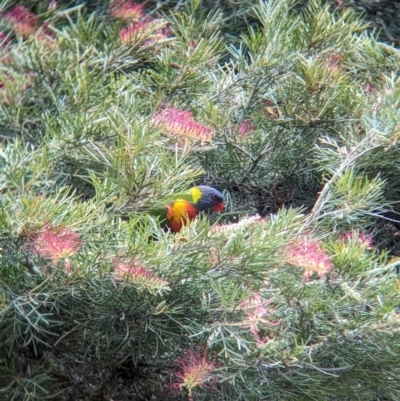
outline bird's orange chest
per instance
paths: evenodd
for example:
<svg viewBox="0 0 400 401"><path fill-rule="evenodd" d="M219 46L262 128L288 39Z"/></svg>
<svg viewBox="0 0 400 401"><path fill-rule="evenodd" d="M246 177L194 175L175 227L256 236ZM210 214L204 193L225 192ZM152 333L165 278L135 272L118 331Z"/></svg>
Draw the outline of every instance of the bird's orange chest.
<svg viewBox="0 0 400 401"><path fill-rule="evenodd" d="M183 200L178 200L173 203L166 205L167 209L167 224L171 231L175 232L179 232L183 225L192 220L197 216L197 211L194 205L187 201Z"/></svg>

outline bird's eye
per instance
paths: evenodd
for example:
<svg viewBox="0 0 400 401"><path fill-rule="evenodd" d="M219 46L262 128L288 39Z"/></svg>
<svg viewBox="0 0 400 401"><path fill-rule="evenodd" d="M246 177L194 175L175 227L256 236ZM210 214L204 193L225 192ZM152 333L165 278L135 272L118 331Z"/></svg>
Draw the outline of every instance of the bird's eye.
<svg viewBox="0 0 400 401"><path fill-rule="evenodd" d="M211 197L213 200L217 200L217 196L214 194L212 194Z"/></svg>

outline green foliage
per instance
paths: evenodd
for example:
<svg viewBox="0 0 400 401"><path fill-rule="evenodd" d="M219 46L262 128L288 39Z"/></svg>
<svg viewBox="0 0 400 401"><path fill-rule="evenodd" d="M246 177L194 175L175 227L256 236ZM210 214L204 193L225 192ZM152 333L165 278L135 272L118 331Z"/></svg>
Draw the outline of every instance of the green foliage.
<svg viewBox="0 0 400 401"><path fill-rule="evenodd" d="M106 3L49 7L47 3L22 2L39 15L32 33L25 37L4 11L0 24L10 39L0 45L0 395L9 400L187 399L244 400L398 400L400 395L398 352L399 348L398 210L400 174L398 158L400 89L398 51L365 32L367 26L346 9L333 12L320 1L313 0L298 13L295 2L275 1L198 1L146 2L134 35L128 21L116 21ZM202 183L224 190L226 209L222 216L200 216L175 235L161 229L153 216L140 212L160 199ZM154 117L165 109L174 111L167 128ZM125 206L135 211L126 217L118 213ZM10 9L16 2L3 2L1 9ZM206 141L199 134L201 128L211 135Z"/></svg>

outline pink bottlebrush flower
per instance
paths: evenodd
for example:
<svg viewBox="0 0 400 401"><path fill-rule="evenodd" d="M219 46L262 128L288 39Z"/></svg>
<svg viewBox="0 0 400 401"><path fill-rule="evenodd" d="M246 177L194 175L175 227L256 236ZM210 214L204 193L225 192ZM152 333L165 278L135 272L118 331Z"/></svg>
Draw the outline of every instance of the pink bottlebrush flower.
<svg viewBox="0 0 400 401"><path fill-rule="evenodd" d="M144 289L150 291L148 292L166 291L170 290L169 286L167 281L159 277L149 270L132 262L130 263L122 263L117 260L114 263L115 266L114 275L117 279L125 279L136 285L138 285L139 289Z"/></svg>
<svg viewBox="0 0 400 401"><path fill-rule="evenodd" d="M33 34L36 30L38 22L38 17L33 13L23 6L18 5L12 8L4 15L4 19L12 23L14 27L15 31L23 37L26 38Z"/></svg>
<svg viewBox="0 0 400 401"><path fill-rule="evenodd" d="M175 361L175 365L179 370L173 374L177 377L176 381L172 383L171 388L177 388L180 390L184 389L188 392L189 400L193 400L193 390L197 387L203 387L213 389L213 382L215 382L215 377L213 377L212 373L216 368L218 364L217 361L211 359L205 348L204 348L198 353L197 353L191 349L187 349L186 356Z"/></svg>
<svg viewBox="0 0 400 401"><path fill-rule="evenodd" d="M285 261L296 267L305 268L304 278L307 282L315 271L321 279L333 269L333 265L329 256L326 250L322 248L322 243L316 240L305 238L304 239L292 242L287 248L285 259Z"/></svg>
<svg viewBox="0 0 400 401"><path fill-rule="evenodd" d="M238 134L243 136L246 135L251 134L255 129L256 128L254 124L249 121L243 121L240 126L238 130Z"/></svg>
<svg viewBox="0 0 400 401"><path fill-rule="evenodd" d="M138 4L130 0L115 0L110 3L109 9L111 14L113 18L118 19L125 21L135 21L141 19L144 15L143 7L144 9L144 4Z"/></svg>
<svg viewBox="0 0 400 401"><path fill-rule="evenodd" d="M162 126L164 130L164 134L168 136L179 136L194 139L203 142L211 141L215 135L212 129L195 121L192 112L172 107L168 107L155 113L153 117L153 122L157 125Z"/></svg>
<svg viewBox="0 0 400 401"><path fill-rule="evenodd" d="M34 34L38 32L37 38L41 40L55 37L54 33L50 30L46 24L38 25L38 17L33 13L27 9L23 6L15 6L6 13L3 17L6 21L8 21L12 23L15 31L25 39Z"/></svg>
<svg viewBox="0 0 400 401"><path fill-rule="evenodd" d="M265 219L258 215L246 217L241 218L238 222L234 223L224 224L216 224L211 227L209 231L209 236L218 235L226 235L233 234L245 231L247 231L252 227L259 224L264 223Z"/></svg>
<svg viewBox="0 0 400 401"><path fill-rule="evenodd" d="M266 344L271 340L266 337L261 337L259 333L260 331L260 325L277 326L281 321L273 322L267 319L266 320L266 315L276 312L267 306L272 302L263 298L260 293L256 293L248 298L240 304L240 308L244 311L247 316L247 320L245 322L244 327L248 327L255 338L258 346L261 346Z"/></svg>
<svg viewBox="0 0 400 401"><path fill-rule="evenodd" d="M55 266L59 260L64 259L65 261L65 269L68 274L71 268L70 262L68 258L74 255L80 250L82 243L80 239L80 235L74 231L66 227L54 227L50 225L46 225L40 232L31 236L31 243L26 246L27 250L36 253L41 259L50 259Z"/></svg>
<svg viewBox="0 0 400 401"><path fill-rule="evenodd" d="M129 44L135 40L139 40L148 39L141 46L144 47L151 45L156 42L163 39L167 39L167 34L164 28L165 22L159 19L154 19L141 22L138 22L131 24L120 31L119 36L120 39L123 44Z"/></svg>
<svg viewBox="0 0 400 401"><path fill-rule="evenodd" d="M355 239L361 245L370 250L374 249L373 241L372 239L372 235L367 234L363 233L359 233L352 231L343 234L339 236L339 240L345 241L348 242L352 241Z"/></svg>

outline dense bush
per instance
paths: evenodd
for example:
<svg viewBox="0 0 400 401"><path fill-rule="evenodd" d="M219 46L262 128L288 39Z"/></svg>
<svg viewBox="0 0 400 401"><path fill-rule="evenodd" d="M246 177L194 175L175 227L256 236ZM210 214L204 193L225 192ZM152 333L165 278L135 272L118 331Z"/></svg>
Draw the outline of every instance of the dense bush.
<svg viewBox="0 0 400 401"><path fill-rule="evenodd" d="M194 1L137 3L126 1L67 6L54 2L3 2L1 18L0 121L0 398L10 400L178 400L396 400L400 399L399 329L398 230L400 106L399 50L376 40L348 8L335 11L315 0L299 11L291 1ZM176 235L160 229L156 218L142 211L163 197L202 183L224 190L226 208L222 216L201 216ZM128 216L119 212L128 206Z"/></svg>

